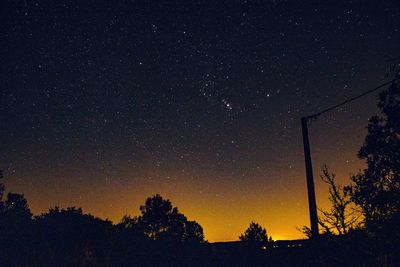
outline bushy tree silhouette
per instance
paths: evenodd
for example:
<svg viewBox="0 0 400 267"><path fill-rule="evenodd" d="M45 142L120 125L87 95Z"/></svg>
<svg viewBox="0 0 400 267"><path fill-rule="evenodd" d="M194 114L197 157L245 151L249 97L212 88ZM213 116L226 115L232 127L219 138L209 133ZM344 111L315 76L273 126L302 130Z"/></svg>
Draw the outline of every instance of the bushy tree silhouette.
<svg viewBox="0 0 400 267"><path fill-rule="evenodd" d="M239 236L240 240L248 243L257 244L267 244L269 240L268 238L266 229L262 227L262 226L255 222L251 222L249 226L244 233Z"/></svg>
<svg viewBox="0 0 400 267"><path fill-rule="evenodd" d="M365 226L371 231L379 230L385 224L399 217L400 207L400 85L398 82L392 84L389 88L380 94L378 106L382 112L382 116L374 116L370 119L368 127L368 132L363 145L359 151L358 155L360 159L365 159L368 167L358 174L352 177L352 184L347 188L351 194L354 202L361 207L365 218Z"/></svg>
<svg viewBox="0 0 400 267"><path fill-rule="evenodd" d="M32 218L32 214L29 208L28 203L24 195L15 193L8 193L4 205L4 214L10 219L14 221L28 221Z"/></svg>
<svg viewBox="0 0 400 267"><path fill-rule="evenodd" d="M5 188L4 184L0 182L0 214L5 218L10 221L14 221L16 223L23 221L27 221L31 220L32 214L29 207L28 202L23 194L9 192L5 200L2 199L4 194ZM4 178L0 169L0 179Z"/></svg>
<svg viewBox="0 0 400 267"><path fill-rule="evenodd" d="M381 111L381 115L371 117L368 125L368 132L363 144L358 153L359 158L366 161L367 167L356 175L351 178L351 184L346 189L350 193L352 201L360 207L364 216L364 223L367 236L371 242L370 246L366 250L377 259L378 265L383 266L400 266L400 260L400 210L400 83L398 81L393 83L379 95L378 107ZM395 75L400 78L400 67L399 70L395 70Z"/></svg>
<svg viewBox="0 0 400 267"><path fill-rule="evenodd" d="M110 252L110 233L112 230L112 225L110 221L105 221L88 214L83 214L82 209L73 207L62 209L56 207L51 209L46 213L42 214L35 219L40 244L38 247L41 254L40 262L46 266L104 266Z"/></svg>
<svg viewBox="0 0 400 267"><path fill-rule="evenodd" d="M185 234L184 239L185 241L197 243L204 242L204 237L203 230L202 226L195 221L186 221L185 228Z"/></svg>
<svg viewBox="0 0 400 267"><path fill-rule="evenodd" d="M19 266L28 266L29 260L32 256L32 252L29 248L33 239L32 224L32 214L29 208L28 203L24 196L22 194L8 193L5 200L2 200L5 188L1 182L0 185L0 253L1 265L8 266L16 265ZM0 178L2 178L1 172L0 174Z"/></svg>
<svg viewBox="0 0 400 267"><path fill-rule="evenodd" d="M153 240L168 240L185 242L189 241L204 242L203 228L198 223L189 221L187 219L184 215L179 212L177 207L173 207L171 203L168 199L164 199L158 194L147 199L144 205L140 206L140 210L142 214L138 219L140 226L148 237Z"/></svg>
<svg viewBox="0 0 400 267"><path fill-rule="evenodd" d="M140 227L139 226L138 221L138 217L131 217L127 215L125 215L121 220L118 226L120 226L126 229L131 229Z"/></svg>

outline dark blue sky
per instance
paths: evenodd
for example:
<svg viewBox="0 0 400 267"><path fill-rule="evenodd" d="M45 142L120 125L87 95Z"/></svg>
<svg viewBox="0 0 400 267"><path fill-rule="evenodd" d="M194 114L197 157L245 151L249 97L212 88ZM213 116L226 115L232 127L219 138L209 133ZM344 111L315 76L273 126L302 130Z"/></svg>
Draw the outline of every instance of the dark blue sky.
<svg viewBox="0 0 400 267"><path fill-rule="evenodd" d="M0 168L5 170L8 189L25 193L35 213L54 205L77 205L97 215L118 220L126 212L132 213L148 194L162 193L202 224L209 239L233 239L236 231L219 236L213 232L226 217L237 230L255 217L279 235L293 235L295 225L307 224L307 206L299 119L371 88L383 82L388 68L387 56L398 56L400 45L400 4L396 1L275 1L118 1L107 1L2 1L0 11L0 61L1 88L0 111ZM311 134L316 174L323 163L334 166L344 181L362 166L356 159L356 153L362 142L368 117L377 112L375 95L328 114L312 125ZM284 228L273 225L294 218L300 218ZM318 196L321 203L326 203L322 189ZM238 210L243 212L239 220L235 217ZM208 214L204 206L213 207ZM275 210L279 204L281 213Z"/></svg>

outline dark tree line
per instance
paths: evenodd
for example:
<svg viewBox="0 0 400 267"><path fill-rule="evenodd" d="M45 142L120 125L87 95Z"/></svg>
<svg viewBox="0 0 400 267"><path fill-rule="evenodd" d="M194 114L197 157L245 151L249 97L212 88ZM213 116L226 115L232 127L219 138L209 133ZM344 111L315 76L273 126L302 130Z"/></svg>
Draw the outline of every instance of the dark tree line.
<svg viewBox="0 0 400 267"><path fill-rule="evenodd" d="M65 208L53 207L49 211L34 217L29 209L28 202L22 194L8 193L6 198L0 200L0 266L202 266L209 265L218 266L225 265L225 260L219 253L215 254L212 247L205 241L202 227L197 222L188 220L169 200L157 195L148 198L140 208L140 217L124 216L118 224L83 213L82 209L73 207ZM246 246L242 247L245 252L258 252L269 243L265 229L253 222L240 238ZM245 254L258 260L260 253L249 253ZM4 186L2 185L0 194L4 192Z"/></svg>
<svg viewBox="0 0 400 267"><path fill-rule="evenodd" d="M135 217L126 216L117 224L86 214L79 208L72 207L64 209L56 207L38 216L33 216L24 195L10 192L5 195L5 189L0 171L0 266L172 266L368 266L400 266L400 82L395 82L380 94L378 104L381 114L370 119L366 138L358 154L359 158L365 160L366 168L352 177L349 185L341 186L336 183L335 176L327 167L323 168L322 180L329 186L329 196L332 206L330 210L320 210L319 222L324 232L319 238L298 243L273 242L264 228L253 221L239 238L241 242L213 245L205 241L202 227L196 222L190 220L168 201L157 194L148 198L140 208L140 215ZM302 231L309 234L309 229L305 226Z"/></svg>
<svg viewBox="0 0 400 267"><path fill-rule="evenodd" d="M27 201L22 194L8 193L7 198L0 200L0 266L149 266L154 265L158 262L171 263L184 263L196 257L196 252L205 241L202 227L197 222L188 220L183 214L179 212L177 207L173 207L170 201L157 195L148 198L145 203L140 207L141 215L136 217L125 216L120 223L113 225L110 221L101 219L82 212L82 209L73 207L63 209L56 207L38 216L32 216ZM4 193L4 185L1 183L0 194ZM176 249L180 249L180 254L176 254Z"/></svg>

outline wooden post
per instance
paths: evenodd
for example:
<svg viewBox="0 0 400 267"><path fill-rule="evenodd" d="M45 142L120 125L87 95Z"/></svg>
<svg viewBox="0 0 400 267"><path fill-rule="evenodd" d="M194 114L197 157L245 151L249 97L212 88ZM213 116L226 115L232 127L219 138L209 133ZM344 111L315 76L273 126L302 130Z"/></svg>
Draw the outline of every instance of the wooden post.
<svg viewBox="0 0 400 267"><path fill-rule="evenodd" d="M307 183L308 197L309 205L310 221L312 238L317 238L319 233L318 228L318 219L317 214L316 201L313 176L312 163L310 148L308 133L308 117L302 117L301 120L303 140L306 172Z"/></svg>

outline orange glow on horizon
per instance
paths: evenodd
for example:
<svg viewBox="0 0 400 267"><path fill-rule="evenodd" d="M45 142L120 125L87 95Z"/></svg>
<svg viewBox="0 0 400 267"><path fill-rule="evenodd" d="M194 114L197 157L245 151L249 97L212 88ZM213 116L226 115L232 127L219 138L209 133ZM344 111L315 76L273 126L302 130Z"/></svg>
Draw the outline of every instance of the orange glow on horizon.
<svg viewBox="0 0 400 267"><path fill-rule="evenodd" d="M38 189L32 192L22 191L17 188L11 188L12 191L25 193L34 215L47 211L50 206L59 206L63 207L72 206L82 207L83 211L104 219L107 218L117 224L125 214L139 215L139 207L145 202L146 198L157 193L170 200L190 220L194 220L201 224L204 230L206 240L211 242L222 241L233 241L238 240L239 235L245 231L251 221L257 222L267 229L267 234L275 240L299 239L306 237L297 229L309 224L308 206L305 181L305 177L300 173L295 178L297 190L292 190L289 194L285 189L288 185L281 184L269 185L260 183L262 177L253 179L254 183L245 190L234 184L228 184L222 183L216 187L204 186L198 181L174 178L164 179L164 183L160 183L160 179L154 175L154 179L144 179L139 183L133 182L120 184L116 182L111 186L106 184L102 187L86 190L84 186L74 188L77 197L73 200L55 191L51 192ZM328 208L327 187L319 180L316 171L315 180L317 191L317 207ZM347 183L346 179L338 182ZM338 172L338 178L343 176Z"/></svg>
<svg viewBox="0 0 400 267"><path fill-rule="evenodd" d="M115 162L108 173L98 167L98 163L90 161L91 155L82 153L79 165L66 167L60 172L50 172L45 169L27 169L24 162L14 165L15 173L4 179L7 190L24 193L34 214L39 214L54 206L66 207L71 206L81 207L86 213L118 223L124 215L139 215L139 207L145 202L146 198L157 193L171 201L188 219L197 221L204 229L205 237L209 242L238 240L239 235L245 231L252 220L267 228L267 234L275 240L304 238L303 234L296 229L309 224L309 217L303 154L299 127L297 140L292 140L294 146L289 151L280 151L280 158L275 159L262 168L253 168L257 163L248 161L240 171L247 174L243 177L236 173L232 173L236 166L227 164L220 169L208 169L206 165L188 165L180 166L172 157L167 165L156 168L149 166L134 168L128 163ZM365 128L356 130L356 135L346 139L347 132L338 127L335 131L339 132L335 139L328 142L318 129L323 129L322 133L326 133L326 126L317 121L310 129L311 148L312 152L317 205L318 208L328 209L330 205L328 198L328 188L319 178L322 166L326 163L337 176L337 182L348 185L350 175L363 168L364 163L357 159L356 154L366 133ZM30 177L29 183L20 183L16 177ZM51 183L40 177L49 177L58 182ZM72 177L80 183L70 183L68 177Z"/></svg>

